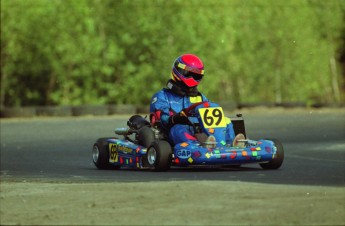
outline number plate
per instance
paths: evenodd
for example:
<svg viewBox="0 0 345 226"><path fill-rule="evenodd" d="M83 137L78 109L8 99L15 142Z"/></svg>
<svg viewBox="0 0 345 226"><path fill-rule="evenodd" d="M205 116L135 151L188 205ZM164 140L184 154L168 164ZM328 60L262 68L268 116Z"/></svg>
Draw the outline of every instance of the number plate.
<svg viewBox="0 0 345 226"><path fill-rule="evenodd" d="M213 107L211 108L201 108L199 109L199 113L201 117L203 124L205 128L217 128L226 127L226 122L225 118L224 113L221 107Z"/></svg>
<svg viewBox="0 0 345 226"><path fill-rule="evenodd" d="M109 162L118 162L118 157L117 144L111 143L109 144L110 156Z"/></svg>

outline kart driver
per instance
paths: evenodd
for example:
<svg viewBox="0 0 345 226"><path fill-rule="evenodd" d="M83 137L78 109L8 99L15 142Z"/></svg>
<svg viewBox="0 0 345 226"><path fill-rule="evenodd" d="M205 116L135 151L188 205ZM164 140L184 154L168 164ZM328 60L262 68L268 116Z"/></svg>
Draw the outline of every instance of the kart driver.
<svg viewBox="0 0 345 226"><path fill-rule="evenodd" d="M204 74L204 66L202 61L196 55L190 54L185 54L178 57L174 62L172 67L171 76L167 83L167 87L153 95L150 106L150 112L158 116L164 127L168 129L169 133L168 132L169 139L174 145L180 143L198 141L194 134L193 126L189 126L190 122L196 123L198 118L192 117L187 117L184 110L195 103L204 101L208 101L205 95L199 92L197 87L203 78ZM228 119L226 133L226 143L234 143L235 135L231 121ZM205 143L215 143L216 141L214 136L208 136ZM239 137L237 135L235 140L244 139L243 135Z"/></svg>

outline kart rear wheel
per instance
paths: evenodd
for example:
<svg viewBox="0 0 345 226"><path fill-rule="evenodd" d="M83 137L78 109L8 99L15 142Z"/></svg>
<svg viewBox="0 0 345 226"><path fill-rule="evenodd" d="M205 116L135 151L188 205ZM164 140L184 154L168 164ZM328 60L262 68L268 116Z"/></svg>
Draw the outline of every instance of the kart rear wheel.
<svg viewBox="0 0 345 226"><path fill-rule="evenodd" d="M153 130L150 128L146 126L144 127L143 127L139 130L138 135L139 144L147 148L150 146L155 139Z"/></svg>
<svg viewBox="0 0 345 226"><path fill-rule="evenodd" d="M107 140L111 138L99 138L93 146L92 153L92 158L93 162L97 168L102 170L111 169L120 169L121 166L116 166L109 163L109 148Z"/></svg>
<svg viewBox="0 0 345 226"><path fill-rule="evenodd" d="M172 159L172 150L170 145L167 141L161 140L157 140L152 143L149 148L148 147L146 158L147 156L147 162L150 168L151 168L155 171L165 171L169 170L171 165Z"/></svg>
<svg viewBox="0 0 345 226"><path fill-rule="evenodd" d="M284 158L284 151L282 143L279 140L275 139L267 139L273 141L277 149L275 158L270 161L266 163L260 163L260 166L264 169L276 169L280 168L283 162Z"/></svg>

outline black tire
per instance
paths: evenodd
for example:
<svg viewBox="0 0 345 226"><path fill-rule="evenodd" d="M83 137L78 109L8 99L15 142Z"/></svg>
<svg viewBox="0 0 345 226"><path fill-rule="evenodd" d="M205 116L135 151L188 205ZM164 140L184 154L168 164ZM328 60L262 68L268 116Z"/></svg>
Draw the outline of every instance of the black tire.
<svg viewBox="0 0 345 226"><path fill-rule="evenodd" d="M222 165L221 168L224 169L229 170L227 169L234 170L239 170L241 168L241 164L234 165L230 165L226 164L228 165Z"/></svg>
<svg viewBox="0 0 345 226"><path fill-rule="evenodd" d="M238 164L234 165L229 165L230 168L240 168L241 166L241 164Z"/></svg>
<svg viewBox="0 0 345 226"><path fill-rule="evenodd" d="M102 170L115 169L120 169L121 167L122 166L116 165L112 165L114 164L109 163L109 146L107 140L112 138L99 138L93 146L92 155L93 162L97 168Z"/></svg>
<svg viewBox="0 0 345 226"><path fill-rule="evenodd" d="M155 139L153 130L149 127L145 126L146 127L142 127L138 132L138 137L139 145L143 146L147 148L150 146Z"/></svg>
<svg viewBox="0 0 345 226"><path fill-rule="evenodd" d="M172 149L170 145L167 141L162 140L158 140L153 142L149 148L148 147L146 158L147 158L147 162L150 168L151 168L155 171L166 171L170 169L172 160Z"/></svg>
<svg viewBox="0 0 345 226"><path fill-rule="evenodd" d="M260 166L264 169L276 169L280 168L283 162L284 158L284 151L282 143L279 140L275 139L267 139L273 141L277 149L276 155L274 159L267 163L260 163Z"/></svg>

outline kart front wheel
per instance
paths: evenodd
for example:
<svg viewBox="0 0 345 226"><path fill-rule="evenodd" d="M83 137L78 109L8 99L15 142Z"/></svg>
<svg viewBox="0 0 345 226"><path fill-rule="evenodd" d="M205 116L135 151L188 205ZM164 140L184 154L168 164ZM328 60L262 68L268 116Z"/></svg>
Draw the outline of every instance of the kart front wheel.
<svg viewBox="0 0 345 226"><path fill-rule="evenodd" d="M155 171L166 171L170 169L172 158L172 150L170 145L167 141L161 140L157 140L152 143L149 148L148 147L146 158L147 156L147 162L150 168L151 168Z"/></svg>
<svg viewBox="0 0 345 226"><path fill-rule="evenodd" d="M275 139L269 139L274 142L274 144L277 149L275 158L270 161L266 163L260 163L260 166L264 169L276 169L280 168L283 162L284 158L284 151L282 143L279 140Z"/></svg>
<svg viewBox="0 0 345 226"><path fill-rule="evenodd" d="M110 169L120 169L121 166L116 166L109 163L109 148L107 140L110 138L99 138L93 146L92 153L92 158L93 162L98 169L103 169L101 170Z"/></svg>

